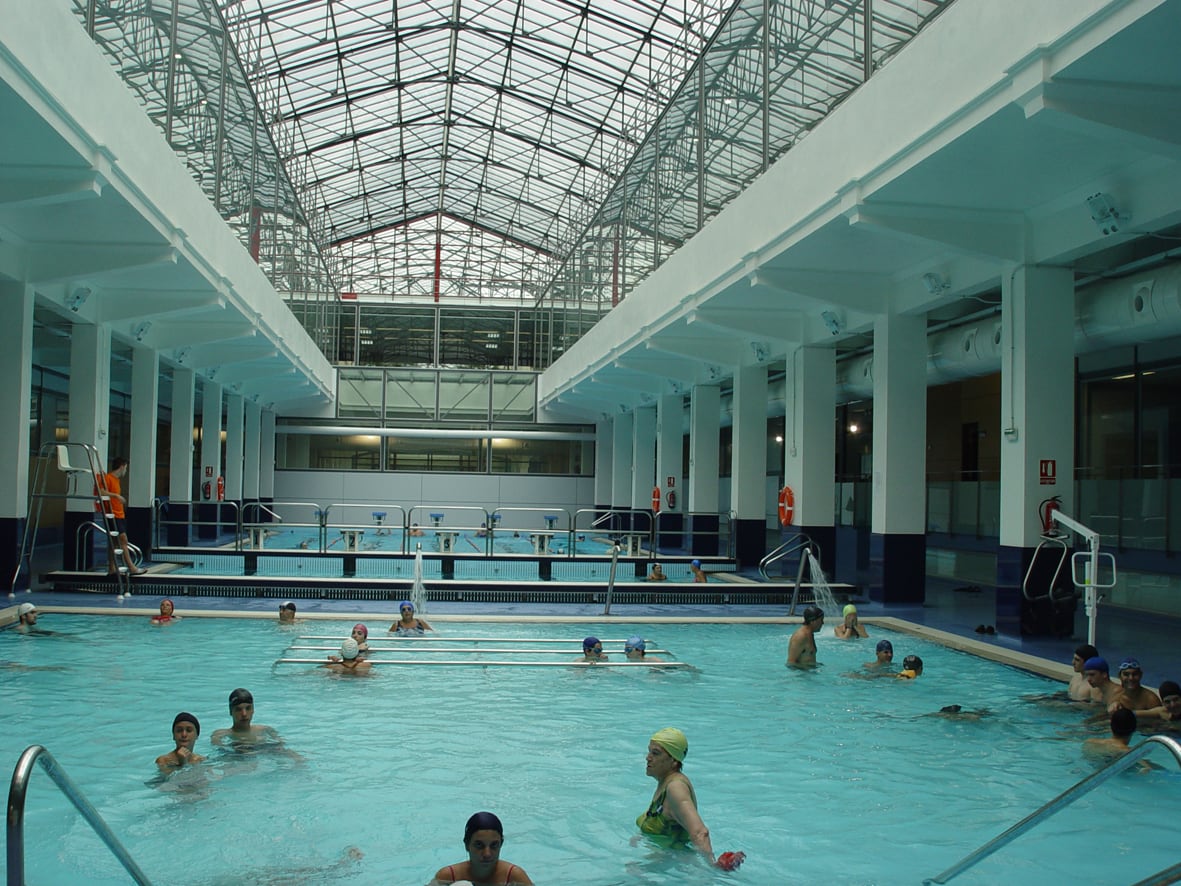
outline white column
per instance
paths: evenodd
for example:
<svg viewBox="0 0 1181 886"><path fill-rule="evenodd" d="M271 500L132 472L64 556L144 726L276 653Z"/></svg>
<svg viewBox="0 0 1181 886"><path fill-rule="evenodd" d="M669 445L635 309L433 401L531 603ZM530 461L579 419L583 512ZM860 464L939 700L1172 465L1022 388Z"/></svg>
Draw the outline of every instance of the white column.
<svg viewBox="0 0 1181 886"><path fill-rule="evenodd" d="M98 451L99 470L107 470L108 454L110 383L110 329L102 325L77 325L72 326L69 392L69 442L93 445ZM93 511L93 503L82 499L73 499L67 503L67 510L81 513Z"/></svg>
<svg viewBox="0 0 1181 886"><path fill-rule="evenodd" d="M243 488L242 493L244 501L253 501L259 499L260 451L260 438L261 408L255 401L246 401L245 407L244 451L243 470Z"/></svg>
<svg viewBox="0 0 1181 886"><path fill-rule="evenodd" d="M221 454L222 408L222 386L214 382L205 380L202 387L202 409L201 420L202 434L200 460L202 467L200 482L202 486L207 482L215 485L217 477L222 475ZM211 492L211 498L216 498L216 488Z"/></svg>
<svg viewBox="0 0 1181 886"><path fill-rule="evenodd" d="M596 423L595 430L595 462L594 501L596 505L608 506L612 505L612 495L613 423L606 419Z"/></svg>
<svg viewBox="0 0 1181 886"><path fill-rule="evenodd" d="M874 341L873 483L871 524L873 533L925 535L927 350L925 317L885 315L875 320Z"/></svg>
<svg viewBox="0 0 1181 886"><path fill-rule="evenodd" d="M225 467L226 499L239 502L243 501L243 475L245 443L244 438L244 401L242 395L230 392L226 394L226 463Z"/></svg>
<svg viewBox="0 0 1181 886"><path fill-rule="evenodd" d="M0 461L0 519L27 517L30 446L32 342L34 293L31 286L10 282L0 282L0 304L4 304L4 323L0 324L0 371L5 382L0 387L0 413L8 417L12 431L6 435L5 455ZM53 416L42 414L42 424L47 423L51 432L54 424ZM47 397L49 403L56 402Z"/></svg>
<svg viewBox="0 0 1181 886"><path fill-rule="evenodd" d="M268 409L262 411L260 419L260 454L259 477L259 498L272 501L274 497L275 462L275 438L276 416L272 410Z"/></svg>
<svg viewBox="0 0 1181 886"><path fill-rule="evenodd" d="M733 378L732 423L731 507L738 520L756 520L765 522L767 514L767 372L763 364L738 367Z"/></svg>
<svg viewBox="0 0 1181 886"><path fill-rule="evenodd" d="M1022 267L1002 280L1002 412L1000 544L1012 547L1034 548L1040 540L1039 501L1061 495L1064 514L1076 515L1074 503L1074 291L1072 275L1068 269ZM1042 483L1042 461L1052 462L1053 483Z"/></svg>
<svg viewBox="0 0 1181 886"><path fill-rule="evenodd" d="M194 443L195 375L191 369L176 367L172 372L170 455L169 460L169 484L168 495L170 500L188 502L194 499L193 481Z"/></svg>
<svg viewBox="0 0 1181 886"><path fill-rule="evenodd" d="M836 367L835 350L828 348L800 348L789 362L786 390L787 394L784 451L784 476L794 495L794 525L812 527L830 527L834 525L835 448L834 441Z"/></svg>
<svg viewBox="0 0 1181 886"><path fill-rule="evenodd" d="M720 388L715 385L700 385L693 388L690 409L690 450L688 511L692 514L704 514L717 515L719 508L719 485L718 481L720 412Z"/></svg>
<svg viewBox="0 0 1181 886"><path fill-rule="evenodd" d="M651 508L652 492L655 482L656 448L656 406L638 407L633 414L632 463L632 507L643 510Z"/></svg>
<svg viewBox="0 0 1181 886"><path fill-rule="evenodd" d="M679 488L683 474L684 400L682 394L665 394L660 397L657 406L657 433L656 476L665 498L662 508L671 513L683 512L684 505ZM676 491L675 504L670 505L667 496L670 491Z"/></svg>
<svg viewBox="0 0 1181 886"><path fill-rule="evenodd" d="M632 481L632 455L634 418L631 413L616 415L613 424L612 459L612 491L611 506L617 508L629 508L632 503L631 487Z"/></svg>
<svg viewBox="0 0 1181 886"><path fill-rule="evenodd" d="M159 356L154 349L134 345L132 355L130 451L127 455L130 467L124 493L128 499L128 507L151 509L156 495L156 463L158 424L159 376Z"/></svg>

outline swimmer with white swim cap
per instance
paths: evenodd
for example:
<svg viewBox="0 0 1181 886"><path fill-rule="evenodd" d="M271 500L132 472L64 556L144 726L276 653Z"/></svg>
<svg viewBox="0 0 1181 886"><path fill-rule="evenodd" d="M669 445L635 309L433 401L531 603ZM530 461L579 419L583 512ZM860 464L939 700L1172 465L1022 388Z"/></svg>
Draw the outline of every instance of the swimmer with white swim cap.
<svg viewBox="0 0 1181 886"><path fill-rule="evenodd" d="M337 672L368 672L372 664L361 657L358 642L352 637L348 637L342 643L339 656L329 655L329 661L323 666Z"/></svg>
<svg viewBox="0 0 1181 886"><path fill-rule="evenodd" d="M503 827L498 817L490 812L478 812L470 817L465 826L463 844L468 853L468 860L439 868L429 886L462 886L466 883L470 886L491 886L495 884L521 884L532 886L532 881L523 869L499 858L504 841Z"/></svg>

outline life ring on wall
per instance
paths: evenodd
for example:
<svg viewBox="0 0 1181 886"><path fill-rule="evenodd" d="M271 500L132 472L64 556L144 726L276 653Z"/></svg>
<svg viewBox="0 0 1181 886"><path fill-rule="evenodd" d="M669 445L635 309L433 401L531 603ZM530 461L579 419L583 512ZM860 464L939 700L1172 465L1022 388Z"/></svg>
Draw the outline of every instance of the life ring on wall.
<svg viewBox="0 0 1181 886"><path fill-rule="evenodd" d="M794 494L790 487L786 486L780 492L778 498L778 515L781 525L787 526L792 524L794 517Z"/></svg>
<svg viewBox="0 0 1181 886"><path fill-rule="evenodd" d="M657 486L653 488L651 506L653 513L658 514L661 508L662 497L660 488Z"/></svg>

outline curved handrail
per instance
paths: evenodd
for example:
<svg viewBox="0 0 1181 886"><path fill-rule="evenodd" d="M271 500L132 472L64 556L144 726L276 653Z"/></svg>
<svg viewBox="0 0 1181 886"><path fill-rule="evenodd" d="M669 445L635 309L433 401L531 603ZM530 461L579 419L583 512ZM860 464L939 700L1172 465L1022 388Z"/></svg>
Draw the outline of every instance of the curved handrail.
<svg viewBox="0 0 1181 886"><path fill-rule="evenodd" d="M1031 814L936 876L923 881L924 885L945 883L1003 847L1060 810L1142 759L1158 744L1163 745L1172 755L1181 768L1181 744L1176 739L1162 735L1153 735L1119 758L1066 790Z"/></svg>
<svg viewBox="0 0 1181 886"><path fill-rule="evenodd" d="M44 746L30 745L21 755L14 770L10 785L6 831L7 849L7 883L12 884L24 884L24 809L28 783L35 763L39 763L41 767L137 883L150 886L151 882L128 853L103 819Z"/></svg>
<svg viewBox="0 0 1181 886"><path fill-rule="evenodd" d="M765 581L771 582L774 580L767 574L767 568L778 561L786 558L795 553L801 553L812 548L818 556L820 551L811 538L803 533L798 533L789 539L763 557L758 566L760 574Z"/></svg>

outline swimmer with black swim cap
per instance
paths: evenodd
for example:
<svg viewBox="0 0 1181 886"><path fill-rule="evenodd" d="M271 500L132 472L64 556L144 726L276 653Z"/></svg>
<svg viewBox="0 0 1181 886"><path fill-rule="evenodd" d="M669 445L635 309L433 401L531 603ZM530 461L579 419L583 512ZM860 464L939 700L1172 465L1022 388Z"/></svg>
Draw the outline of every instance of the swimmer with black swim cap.
<svg viewBox="0 0 1181 886"><path fill-rule="evenodd" d="M923 661L918 655L907 655L903 661L903 670L895 676L901 679L915 679L923 674Z"/></svg>
<svg viewBox="0 0 1181 886"><path fill-rule="evenodd" d="M470 817L465 826L463 844L468 853L468 860L439 868L430 885L471 883L475 886L486 884L525 884L531 886L532 882L524 870L499 858L504 841L503 827L498 817L490 812L478 812Z"/></svg>
<svg viewBox="0 0 1181 886"><path fill-rule="evenodd" d="M254 700L250 691L244 688L237 688L229 694L229 709L233 723L232 728L216 730L211 737L211 743L216 746L239 747L243 745L260 744L266 742L282 743L279 735L272 727L253 724L254 708Z"/></svg>
<svg viewBox="0 0 1181 886"><path fill-rule="evenodd" d="M188 764L202 762L205 758L194 752L194 745L200 733L200 724L195 716L187 712L181 712L175 716L172 726L172 734L175 745L174 750L157 758L156 765L163 771L170 772L181 768Z"/></svg>
<svg viewBox="0 0 1181 886"><path fill-rule="evenodd" d="M817 650L815 637L824 625L824 613L822 609L814 605L806 608L803 613L803 625L795 631L790 639L786 663L789 667L802 668L811 668L817 666L816 655Z"/></svg>

